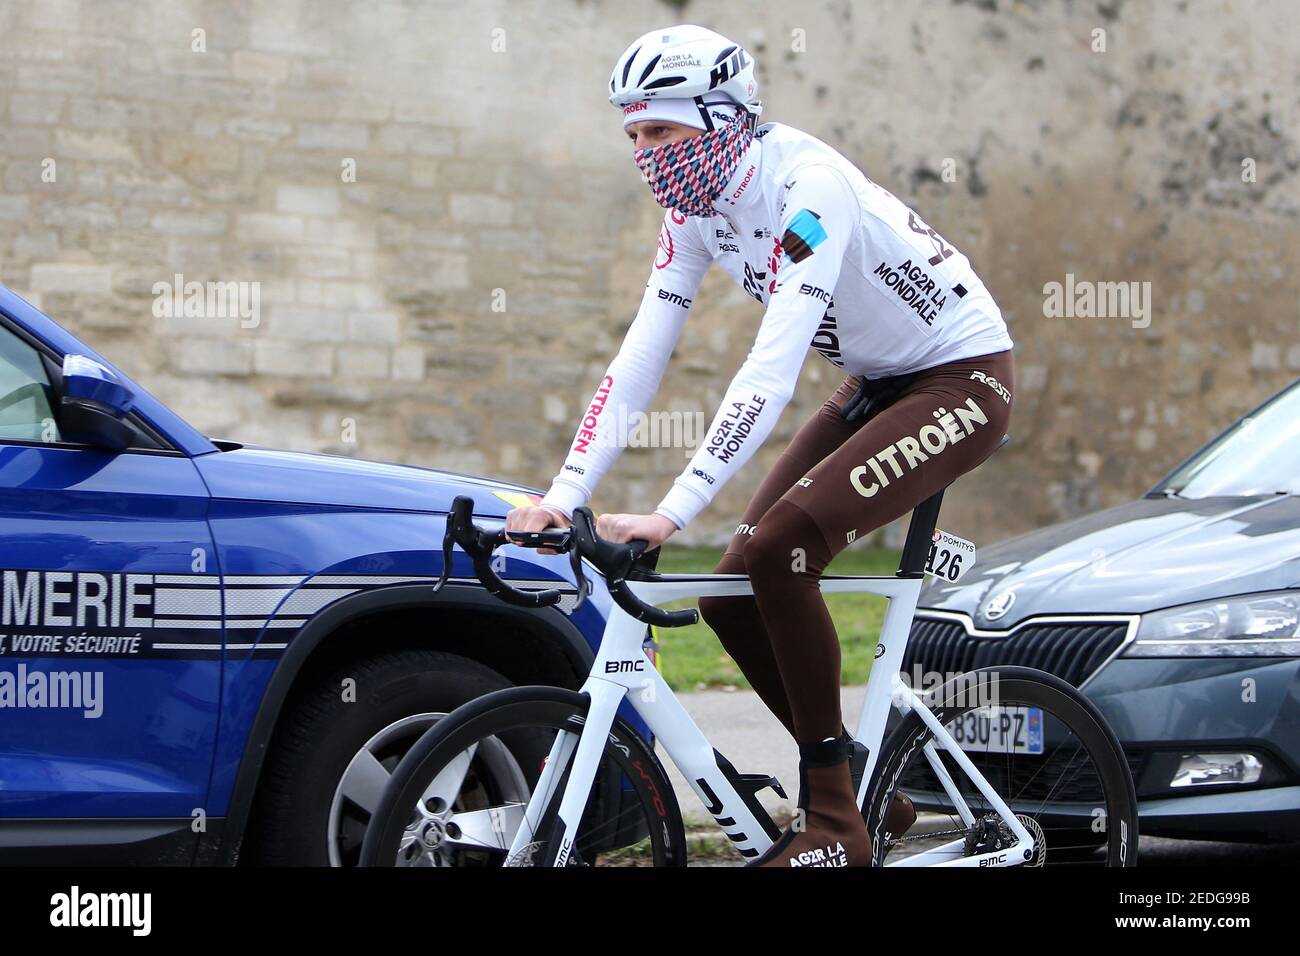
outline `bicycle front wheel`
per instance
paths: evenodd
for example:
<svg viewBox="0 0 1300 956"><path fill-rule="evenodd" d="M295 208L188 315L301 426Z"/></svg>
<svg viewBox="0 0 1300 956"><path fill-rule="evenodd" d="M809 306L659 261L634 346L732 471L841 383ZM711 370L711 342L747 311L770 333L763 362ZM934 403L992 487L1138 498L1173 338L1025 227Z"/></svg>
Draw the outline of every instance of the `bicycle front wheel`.
<svg viewBox="0 0 1300 956"><path fill-rule="evenodd" d="M1138 832L1137 802L1130 769L1116 737L1096 708L1072 686L1047 673L1026 667L989 667L963 675L939 689L925 702L985 779L1035 839L1033 852L1021 865L1070 864L1129 866L1136 864ZM992 806L916 713L906 715L884 742L864 807L877 866L913 857L913 862L946 862L1015 845L1015 838ZM893 834L886 827L887 811L895 790L906 792L921 815L905 834Z"/></svg>
<svg viewBox="0 0 1300 956"><path fill-rule="evenodd" d="M550 841L569 766L553 767L551 788L533 819L526 818L527 807L550 754L557 753L568 763L584 726L589 702L588 696L559 688L538 686L505 689L473 700L439 720L416 742L396 768L366 831L361 857L362 866L458 866L547 865L558 856ZM685 830L673 790L655 756L625 721L617 719L610 731L567 865L660 866L686 865ZM531 836L512 858L506 859L522 824Z"/></svg>

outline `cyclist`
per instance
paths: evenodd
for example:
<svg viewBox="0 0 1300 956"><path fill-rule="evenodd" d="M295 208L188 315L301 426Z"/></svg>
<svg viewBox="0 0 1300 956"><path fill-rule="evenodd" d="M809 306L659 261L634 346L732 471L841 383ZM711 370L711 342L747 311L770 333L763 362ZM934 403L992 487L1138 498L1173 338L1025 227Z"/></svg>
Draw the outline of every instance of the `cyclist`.
<svg viewBox="0 0 1300 956"><path fill-rule="evenodd" d="M512 509L505 527L524 531L567 525L575 507L585 504L624 444L616 425L645 410L654 396L703 275L714 262L766 308L752 348L729 385L705 440L652 514L602 514L597 530L615 542L643 539L657 547L692 520L764 442L790 398L809 347L849 375L796 435L751 499L715 572L749 574L755 596L701 599L700 611L770 710L789 730L800 748L800 817L753 866L868 865L872 847L851 785L849 739L841 721L839 643L817 582L829 561L855 539L894 520L986 458L998 444L1009 422L1013 382L1012 342L997 305L965 256L829 145L786 125L756 122L761 110L752 57L739 45L703 27L684 25L646 33L617 60L608 86L645 181L666 210L651 273L638 313L584 413L562 468L538 506Z"/></svg>

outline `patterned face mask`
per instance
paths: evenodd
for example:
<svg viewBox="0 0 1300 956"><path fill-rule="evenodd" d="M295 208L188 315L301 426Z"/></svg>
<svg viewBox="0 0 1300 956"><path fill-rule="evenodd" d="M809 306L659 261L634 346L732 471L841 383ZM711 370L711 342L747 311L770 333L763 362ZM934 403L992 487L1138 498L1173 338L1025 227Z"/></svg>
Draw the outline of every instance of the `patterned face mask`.
<svg viewBox="0 0 1300 956"><path fill-rule="evenodd" d="M713 215L712 203L732 176L753 138L753 132L741 116L726 125L672 144L636 151L634 157L643 179L651 188L658 205L677 210L685 215L704 217Z"/></svg>

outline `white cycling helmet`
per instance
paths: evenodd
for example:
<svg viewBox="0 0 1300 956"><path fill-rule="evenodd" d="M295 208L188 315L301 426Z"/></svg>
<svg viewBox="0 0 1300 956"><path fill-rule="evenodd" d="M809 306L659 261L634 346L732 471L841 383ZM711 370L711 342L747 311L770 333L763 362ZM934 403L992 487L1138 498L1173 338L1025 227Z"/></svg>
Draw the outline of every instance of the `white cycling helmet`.
<svg viewBox="0 0 1300 956"><path fill-rule="evenodd" d="M713 31L696 25L684 24L646 33L631 44L618 59L612 72L609 86L611 103L622 108L654 98L694 99L708 130L713 128L705 107L718 103L732 103L746 111L751 129L762 110L753 59L740 45Z"/></svg>

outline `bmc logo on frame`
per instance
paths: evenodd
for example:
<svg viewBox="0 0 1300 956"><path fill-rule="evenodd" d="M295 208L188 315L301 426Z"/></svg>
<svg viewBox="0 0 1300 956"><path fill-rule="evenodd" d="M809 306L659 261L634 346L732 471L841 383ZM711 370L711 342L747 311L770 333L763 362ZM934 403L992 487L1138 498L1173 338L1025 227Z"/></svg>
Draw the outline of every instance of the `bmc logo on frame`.
<svg viewBox="0 0 1300 956"><path fill-rule="evenodd" d="M620 661L608 661L605 663L604 670L606 674L633 672L642 672L645 668L646 660L622 660Z"/></svg>

